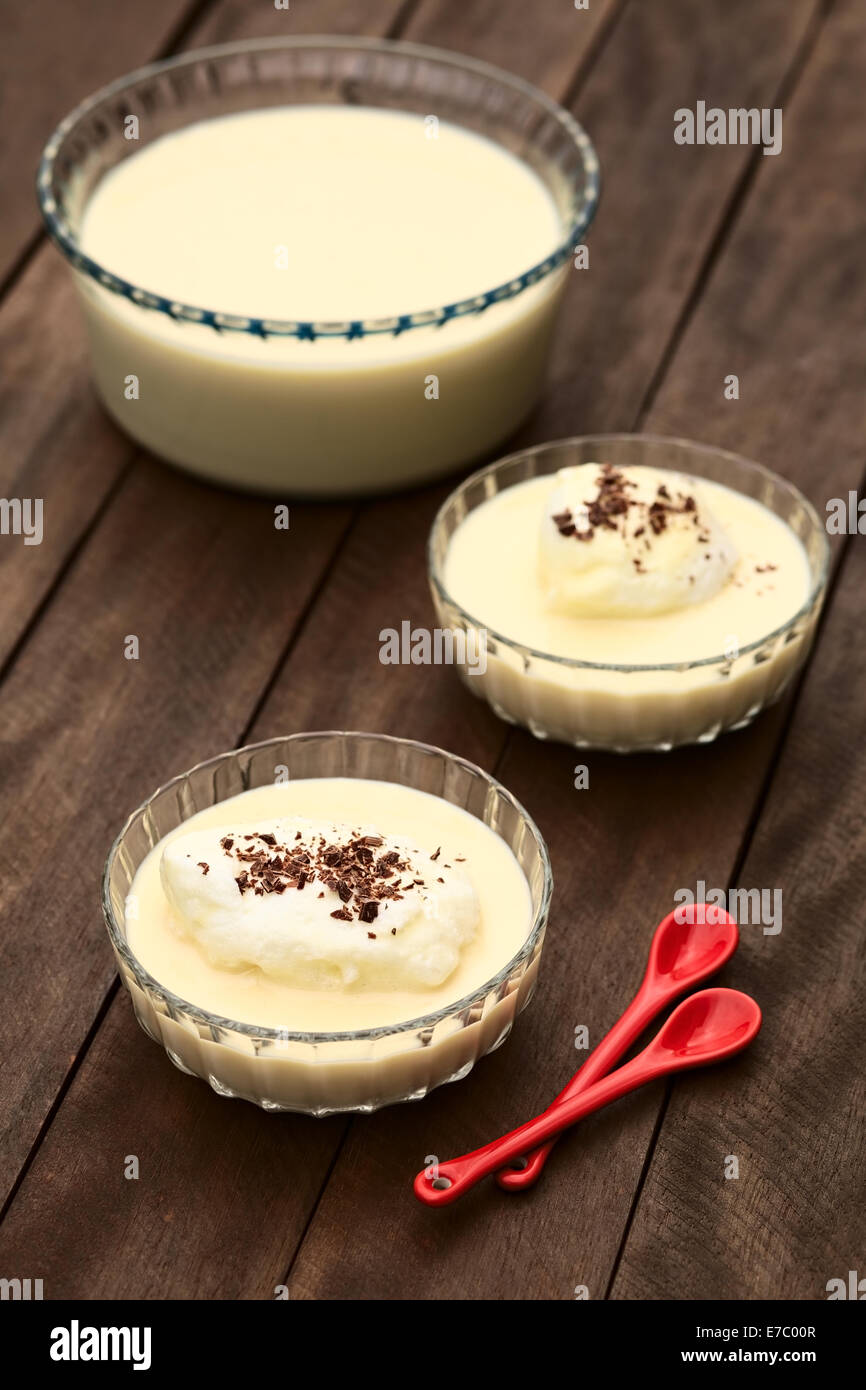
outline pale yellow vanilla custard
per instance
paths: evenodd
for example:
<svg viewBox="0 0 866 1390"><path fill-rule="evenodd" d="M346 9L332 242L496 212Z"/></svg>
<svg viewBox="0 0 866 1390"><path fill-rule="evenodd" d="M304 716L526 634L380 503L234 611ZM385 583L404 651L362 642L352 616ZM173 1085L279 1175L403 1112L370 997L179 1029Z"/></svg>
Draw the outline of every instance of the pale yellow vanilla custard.
<svg viewBox="0 0 866 1390"><path fill-rule="evenodd" d="M85 210L80 237L85 251L111 271L129 275L179 301L274 319L361 319L445 304L507 280L557 249L561 227L552 198L531 169L497 143L450 122L438 121L433 132L422 115L354 106L309 105L245 111L195 123L145 146L115 167L96 188Z"/></svg>
<svg viewBox="0 0 866 1390"><path fill-rule="evenodd" d="M154 846L136 872L127 901L128 944L139 962L163 987L202 1010L241 1023L296 1032L337 1033L395 1025L439 1011L482 986L518 953L531 928L532 908L527 880L507 844L479 819L438 797L390 782L324 777L255 788L198 813Z"/></svg>
<svg viewBox="0 0 866 1390"><path fill-rule="evenodd" d="M624 750L700 740L746 719L781 688L803 655L802 645L778 643L754 654L749 650L789 622L807 602L813 584L805 548L789 525L761 502L719 482L645 465L619 469L602 462L571 466L514 484L483 501L456 526L445 557L442 580L450 598L488 635L487 671L469 683L501 713L526 724L541 736ZM541 655L527 658L496 642L497 636Z"/></svg>
<svg viewBox="0 0 866 1390"><path fill-rule="evenodd" d="M557 251L564 233L553 196L530 165L493 140L451 122L414 113L353 105L297 105L239 112L192 124L149 143L115 166L95 188L85 208L79 237L83 251L107 271L181 306L176 316L145 311L136 303L81 280L97 385L107 408L122 426L156 452L217 481L272 491L289 488L322 495L385 488L420 479L477 456L509 433L535 401L565 272L561 270L479 309L436 320L437 312L510 284ZM213 311L231 320L225 332L198 325L182 306ZM427 314L439 325L407 331L409 316ZM261 333L233 331L255 317L267 325ZM284 331L296 323L319 325L315 330Z"/></svg>

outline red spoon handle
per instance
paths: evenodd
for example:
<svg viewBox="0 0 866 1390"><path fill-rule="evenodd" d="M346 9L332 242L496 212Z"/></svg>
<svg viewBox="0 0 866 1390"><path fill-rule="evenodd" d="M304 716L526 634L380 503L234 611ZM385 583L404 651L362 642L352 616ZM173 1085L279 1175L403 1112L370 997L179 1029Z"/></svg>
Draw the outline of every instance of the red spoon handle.
<svg viewBox="0 0 866 1390"><path fill-rule="evenodd" d="M686 1069L705 1066L735 1056L751 1043L761 1028L761 1012L754 999L740 991L723 988L701 990L678 1005L656 1036L636 1058L609 1074L578 1096L571 1096L509 1134L473 1152L422 1171L415 1177L414 1190L420 1201L432 1206L447 1205L485 1176L522 1153L548 1141L589 1113L654 1079Z"/></svg>
<svg viewBox="0 0 866 1390"><path fill-rule="evenodd" d="M616 1065L651 1021L680 995L720 968L736 949L738 938L736 922L725 910L699 903L689 908L672 910L660 921L654 933L644 979L635 997L624 1014L572 1078L553 1104L582 1093ZM550 1141L522 1158L521 1166L503 1168L496 1177L499 1186L506 1191L523 1191L538 1181L555 1141ZM673 969L688 938L703 926L711 938L696 961L692 956L685 968Z"/></svg>
<svg viewBox="0 0 866 1390"><path fill-rule="evenodd" d="M648 1025L669 1002L669 994L663 996L657 991L651 992L642 986L620 1018L603 1038L547 1110L558 1107L563 1101L582 1094L608 1073L631 1047ZM519 1157L525 1160L520 1168L505 1166L496 1176L498 1186L509 1191L524 1190L537 1181L556 1142L555 1138Z"/></svg>
<svg viewBox="0 0 866 1390"><path fill-rule="evenodd" d="M440 1206L452 1202L501 1165L557 1135L587 1115L653 1079L678 1069L683 1063L672 1054L648 1057L645 1052L579 1095L562 1101L534 1119L480 1149L438 1165L435 1177L429 1176L426 1169L417 1175L414 1184L415 1195L427 1205Z"/></svg>

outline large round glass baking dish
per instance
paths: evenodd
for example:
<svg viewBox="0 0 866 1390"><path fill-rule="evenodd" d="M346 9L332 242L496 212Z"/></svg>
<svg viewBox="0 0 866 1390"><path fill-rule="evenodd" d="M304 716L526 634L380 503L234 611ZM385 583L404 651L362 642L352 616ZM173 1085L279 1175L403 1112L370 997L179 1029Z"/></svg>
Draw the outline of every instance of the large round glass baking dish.
<svg viewBox="0 0 866 1390"><path fill-rule="evenodd" d="M247 41L186 54L135 71L88 98L60 123L45 147L37 179L39 203L49 233L72 267L88 330L94 383L107 410L126 432L157 454L215 481L258 491L324 496L389 490L423 481L481 456L512 432L537 402L570 255L593 219L599 195L599 162L587 135L567 111L518 77L465 56L409 43L367 39L299 37ZM89 197L103 176L146 144L194 123L240 111L310 103L351 104L435 115L497 142L533 169L555 202L562 236L552 253L505 283L480 283L472 296L443 304L409 303L388 318L334 321L278 320L226 311L226 305L178 303L154 285L121 278L83 253L77 236ZM423 387L430 375L449 383L432 409ZM140 116L138 139L124 138L129 115ZM133 375L142 385L129 399L123 383Z"/></svg>

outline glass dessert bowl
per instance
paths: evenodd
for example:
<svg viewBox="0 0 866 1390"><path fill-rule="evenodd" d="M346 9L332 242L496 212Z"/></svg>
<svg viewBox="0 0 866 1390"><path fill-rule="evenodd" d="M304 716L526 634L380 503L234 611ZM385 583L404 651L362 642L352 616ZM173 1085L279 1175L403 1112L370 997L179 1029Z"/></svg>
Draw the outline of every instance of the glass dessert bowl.
<svg viewBox="0 0 866 1390"><path fill-rule="evenodd" d="M139 70L89 97L60 124L45 148L36 186L48 232L72 266L87 326L95 385L108 412L127 433L158 455L217 482L260 491L329 495L378 491L422 481L479 457L516 428L538 398L569 257L594 217L599 191L598 161L587 135L567 112L521 79L467 57L400 41L305 37L248 41L187 54Z"/></svg>
<svg viewBox="0 0 866 1390"><path fill-rule="evenodd" d="M526 726L537 737L613 751L666 750L682 744L712 742L722 731L743 728L780 695L807 659L827 583L828 542L819 517L797 488L766 468L719 449L674 439L632 434L568 439L531 448L496 462L467 479L446 500L435 519L428 546L429 581L439 622L465 644L485 649L485 669L458 664L462 680L503 719Z"/></svg>
<svg viewBox="0 0 866 1390"><path fill-rule="evenodd" d="M553 883L545 844L531 819L505 788L474 765L434 747L381 735L318 731L270 740L210 759L163 786L130 816L109 852L103 880L103 911L119 969L139 1022L181 1070L207 1080L220 1095L245 1098L269 1110L326 1115L420 1098L437 1085L465 1077L479 1058L501 1045L534 990ZM342 823L325 824L338 804L343 808ZM377 820L361 822L362 809Z"/></svg>

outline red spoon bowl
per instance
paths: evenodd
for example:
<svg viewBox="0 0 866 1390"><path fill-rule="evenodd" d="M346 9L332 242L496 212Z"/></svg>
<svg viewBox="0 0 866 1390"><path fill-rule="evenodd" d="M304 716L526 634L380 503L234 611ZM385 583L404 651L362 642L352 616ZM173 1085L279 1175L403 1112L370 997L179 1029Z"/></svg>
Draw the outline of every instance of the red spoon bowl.
<svg viewBox="0 0 866 1390"><path fill-rule="evenodd" d="M723 909L703 903L678 907L663 918L654 934L642 988L649 984L660 989L665 981L682 989L688 988L716 972L731 956L737 947L739 939L737 921Z"/></svg>
<svg viewBox="0 0 866 1390"><path fill-rule="evenodd" d="M669 1059L669 1070L703 1065L722 1060L739 1052L753 1040L761 1026L761 1012L756 1002L740 991L721 988L699 991L681 1003L666 1022L655 1039L639 1056L654 1064Z"/></svg>

